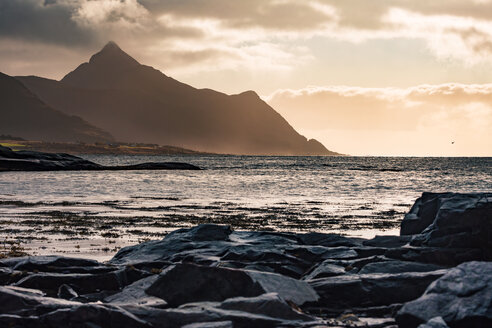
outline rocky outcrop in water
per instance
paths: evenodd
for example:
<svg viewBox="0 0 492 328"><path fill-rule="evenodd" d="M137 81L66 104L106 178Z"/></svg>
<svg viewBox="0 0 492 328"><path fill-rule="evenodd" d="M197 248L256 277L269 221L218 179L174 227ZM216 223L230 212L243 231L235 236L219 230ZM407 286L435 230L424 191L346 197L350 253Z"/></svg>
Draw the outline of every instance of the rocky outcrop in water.
<svg viewBox="0 0 492 328"><path fill-rule="evenodd" d="M394 327L487 327L492 325L492 264L482 242L461 244L434 243L435 239L458 234L458 228L468 233L476 231L475 223L484 229L491 229L492 219L489 194L432 194L433 199L438 199L433 221L414 235L378 237L371 240L318 233L300 234L257 231L232 231L231 227L209 224L174 231L161 240L151 241L121 249L108 263L54 256L14 258L0 260L0 326L27 327L158 327ZM455 230L443 230L447 221ZM460 200L453 208L449 199ZM416 209L415 205L411 213L421 215ZM447 232L438 234L433 229Z"/></svg>
<svg viewBox="0 0 492 328"><path fill-rule="evenodd" d="M76 171L80 170L101 171L124 170L200 170L200 168L191 164L171 162L149 163L143 163L134 165L118 166L104 166L81 158L73 155L56 153L57 154L31 151L14 151L7 147L0 146L0 171Z"/></svg>

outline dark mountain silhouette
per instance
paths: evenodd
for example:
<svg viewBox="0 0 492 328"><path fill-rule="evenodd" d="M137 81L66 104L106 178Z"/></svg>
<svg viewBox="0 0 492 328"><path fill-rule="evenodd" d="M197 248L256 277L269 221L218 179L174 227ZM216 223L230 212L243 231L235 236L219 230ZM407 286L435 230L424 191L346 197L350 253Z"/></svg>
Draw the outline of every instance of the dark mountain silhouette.
<svg viewBox="0 0 492 328"><path fill-rule="evenodd" d="M281 115L259 98L255 92L249 91L236 95L228 95L208 89L197 89L173 79L151 67L142 65L123 51L115 43L110 42L98 53L92 56L89 62L81 65L59 81L50 80L36 77L18 77L22 82L48 104L66 113L81 116L92 124L107 129L117 140L126 141L165 144L211 152L241 154L316 155L327 155L334 154L326 149L323 145L315 140L308 140L296 132Z"/></svg>
<svg viewBox="0 0 492 328"><path fill-rule="evenodd" d="M20 82L14 78L4 74L0 73L0 134L9 135L13 135L32 140L53 141L74 142L78 141L89 142L96 142L111 141L113 136L91 125L83 120L79 117L67 115L50 107L43 102Z"/></svg>

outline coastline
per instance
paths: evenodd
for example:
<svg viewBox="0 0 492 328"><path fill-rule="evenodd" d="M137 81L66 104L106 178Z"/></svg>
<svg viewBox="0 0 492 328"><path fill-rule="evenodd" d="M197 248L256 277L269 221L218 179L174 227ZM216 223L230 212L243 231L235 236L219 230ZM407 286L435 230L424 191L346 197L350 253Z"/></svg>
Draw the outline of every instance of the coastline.
<svg viewBox="0 0 492 328"><path fill-rule="evenodd" d="M262 231L234 231L230 226L207 224L173 231L163 239L150 241L121 249L110 261L103 263L91 260L55 256L21 257L0 260L0 299L11 300L0 305L0 323L17 327L63 327L67 324L103 327L231 327L340 327L401 328L444 327L485 327L492 323L490 297L492 290L492 242L488 237L492 229L492 193L423 193L403 219L399 236L377 236L372 239L352 238L336 234L308 233L299 234Z"/></svg>

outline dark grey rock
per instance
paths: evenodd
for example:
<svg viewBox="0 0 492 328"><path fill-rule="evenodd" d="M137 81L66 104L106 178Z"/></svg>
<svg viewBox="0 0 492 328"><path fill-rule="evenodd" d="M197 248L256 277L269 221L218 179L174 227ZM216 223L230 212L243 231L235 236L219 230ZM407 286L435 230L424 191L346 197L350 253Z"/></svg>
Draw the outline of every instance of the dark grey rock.
<svg viewBox="0 0 492 328"><path fill-rule="evenodd" d="M438 279L430 285L422 296L411 302L406 303L398 313L396 319L400 327L405 328L416 327L420 324L424 323L433 318L438 316L442 317L447 324L452 327L488 327L492 326L492 262L468 262L462 264L455 268L449 270L445 275Z"/></svg>
<svg viewBox="0 0 492 328"><path fill-rule="evenodd" d="M246 297L254 297L265 293L274 292L284 299L300 305L306 302L314 302L318 299L318 295L307 283L280 275L271 273L215 267L206 267L189 264L178 264L162 272L157 281L146 290L147 294L163 298L171 307L191 302L208 301L222 301L228 298L241 296Z"/></svg>
<svg viewBox="0 0 492 328"><path fill-rule="evenodd" d="M60 328L65 327L83 328L88 327L93 328L97 327L102 328L119 328L123 327L150 328L153 326L138 318L129 312L119 307L106 305L92 304L85 304L59 309L39 316L39 321L46 327Z"/></svg>
<svg viewBox="0 0 492 328"><path fill-rule="evenodd" d="M346 273L346 271L345 267L333 264L330 263L325 261L320 264L314 268L311 272L302 277L302 280L311 280L319 278L330 277L335 276L342 275Z"/></svg>
<svg viewBox="0 0 492 328"><path fill-rule="evenodd" d="M130 305L132 304L141 306L164 307L168 304L163 299L147 294L146 291L151 285L155 283L159 276L157 275L153 275L146 278L137 281L127 286L122 290L118 293L109 296L104 299L104 303L110 303L116 305Z"/></svg>
<svg viewBox="0 0 492 328"><path fill-rule="evenodd" d="M379 247L386 248L396 248L401 247L409 243L412 237L408 236L389 236L385 235L383 236L377 236L372 239L364 241L362 244L365 246Z"/></svg>
<svg viewBox="0 0 492 328"><path fill-rule="evenodd" d="M155 327L180 327L189 325L192 327L220 327L226 322L231 322L234 327L302 327L306 326L311 327L324 323L320 319L302 313L293 308L275 293L270 293L255 297L247 298L241 297L228 299L223 302L202 302L186 304L174 309L153 309L131 306L125 308L130 312L150 323Z"/></svg>
<svg viewBox="0 0 492 328"><path fill-rule="evenodd" d="M128 267L114 272L98 274L78 274L42 273L37 273L29 275L15 283L16 286L41 290L52 296L56 296L61 285L65 284L69 285L79 294L84 294L97 292L105 290L118 290L135 281L143 278L149 275L148 273Z"/></svg>
<svg viewBox="0 0 492 328"><path fill-rule="evenodd" d="M361 246L363 239L359 238L351 238L347 237L337 234L326 234L313 232L313 233L302 234L298 236L304 245L313 245L329 247L339 247L343 246L348 247L354 247Z"/></svg>
<svg viewBox="0 0 492 328"><path fill-rule="evenodd" d="M213 322L195 323L186 325L181 328L234 328L233 322L231 321L220 321L218 322Z"/></svg>
<svg viewBox="0 0 492 328"><path fill-rule="evenodd" d="M446 323L442 318L443 317L434 317L425 323L418 326L418 328L449 328L449 327Z"/></svg>
<svg viewBox="0 0 492 328"><path fill-rule="evenodd" d="M381 273L394 273L417 272L426 272L439 270L445 268L434 264L423 263L404 261L385 261L383 262L378 262L370 263L362 267L358 274Z"/></svg>
<svg viewBox="0 0 492 328"><path fill-rule="evenodd" d="M64 284L59 287L58 292L57 294L58 298L66 299L69 300L78 297L78 294L68 285Z"/></svg>
<svg viewBox="0 0 492 328"><path fill-rule="evenodd" d="M75 306L81 303L79 303L54 298L46 297L44 293L38 290L33 290L9 286L4 287L0 286L0 304L1 314L24 315L29 315L40 312L39 307L43 307L46 312L53 309Z"/></svg>
<svg viewBox="0 0 492 328"><path fill-rule="evenodd" d="M187 229L180 229L172 232L163 239L158 241L152 241L132 246L122 248L109 262L112 264L131 264L133 265L141 263L169 261L173 260L180 261L188 255L199 253L202 255L207 255L214 256L218 254L224 254L229 244L219 243L229 241L229 236L232 232L231 228L227 226L209 224L205 224Z"/></svg>
<svg viewBox="0 0 492 328"><path fill-rule="evenodd" d="M471 193L467 194L451 193L433 194L424 192L401 223L401 235L419 234L413 237L411 244L415 246L442 247L441 248L477 249L482 252L481 260L492 260L492 216L492 193ZM469 258L464 261L476 260L474 258Z"/></svg>
<svg viewBox="0 0 492 328"><path fill-rule="evenodd" d="M327 278L317 279L308 281L321 298L317 303L322 306L332 309L338 309L342 310L357 307L370 307L388 305L406 302L415 299L420 296L433 281L445 274L446 270L438 270L440 271L391 274L375 274L345 275Z"/></svg>

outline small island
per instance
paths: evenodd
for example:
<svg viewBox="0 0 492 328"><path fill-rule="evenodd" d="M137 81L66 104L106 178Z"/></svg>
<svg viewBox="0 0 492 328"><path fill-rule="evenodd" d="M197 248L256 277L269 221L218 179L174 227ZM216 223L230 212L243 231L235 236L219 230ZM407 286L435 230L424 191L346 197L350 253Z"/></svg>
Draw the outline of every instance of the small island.
<svg viewBox="0 0 492 328"><path fill-rule="evenodd" d="M115 166L107 166L98 164L72 155L61 153L47 153L32 151L13 151L11 148L0 146L0 171L77 171L81 170L92 171L138 170L200 170L200 168L191 164L174 162L156 162L142 163L133 165Z"/></svg>

